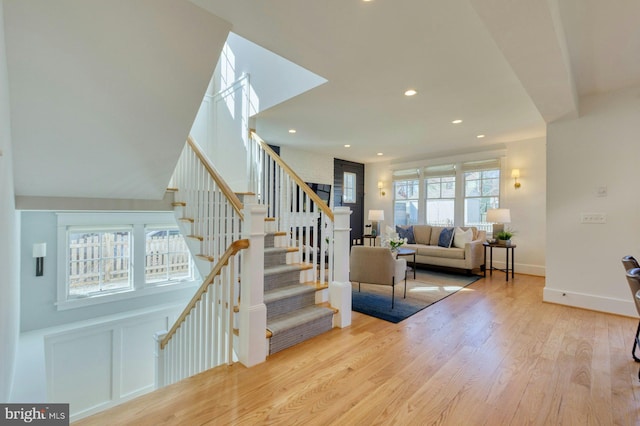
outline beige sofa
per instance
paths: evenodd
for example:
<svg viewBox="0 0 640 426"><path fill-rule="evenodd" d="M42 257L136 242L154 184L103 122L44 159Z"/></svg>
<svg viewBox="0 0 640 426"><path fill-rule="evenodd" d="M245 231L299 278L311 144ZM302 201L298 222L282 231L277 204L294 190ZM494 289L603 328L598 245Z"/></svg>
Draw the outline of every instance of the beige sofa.
<svg viewBox="0 0 640 426"><path fill-rule="evenodd" d="M452 243L451 247L447 248L438 245L441 233L445 227L440 226L420 225L412 225L415 244L408 243L402 246L406 248L411 248L416 250L416 263L419 264L461 269L466 270L467 273L471 273L475 270L480 270L484 268L484 249L482 244L486 241L486 232L473 227L461 227L457 228L458 232L471 230L471 236L467 233L465 236L472 241L467 242L462 235L457 244L462 247L457 247ZM410 227L401 227L405 230Z"/></svg>

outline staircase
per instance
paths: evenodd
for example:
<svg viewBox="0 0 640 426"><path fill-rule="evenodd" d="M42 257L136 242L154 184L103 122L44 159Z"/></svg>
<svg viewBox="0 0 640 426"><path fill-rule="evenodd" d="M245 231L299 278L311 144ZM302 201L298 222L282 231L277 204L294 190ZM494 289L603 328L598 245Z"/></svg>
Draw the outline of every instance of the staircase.
<svg viewBox="0 0 640 426"><path fill-rule="evenodd" d="M296 263L287 264L287 253L296 252L296 248L284 247L275 247L276 234L272 233L265 236L264 295L264 302L267 308L267 327L269 339L269 354L275 353L330 330L332 326L333 315L338 311L329 308L316 305L316 292L327 286L317 286L315 282L301 283L301 273L306 270L313 269L313 265Z"/></svg>
<svg viewBox="0 0 640 426"><path fill-rule="evenodd" d="M249 367L265 361L266 357L332 329L351 325L351 286L348 280L349 212L348 208L336 208L336 217L324 202L256 135L252 134L252 143L248 159L250 187L244 201L233 193L195 141L190 136L180 158L170 186L175 188L176 214L201 274L207 278L169 331L157 333L156 386L161 387L224 363L231 364L237 360Z"/></svg>

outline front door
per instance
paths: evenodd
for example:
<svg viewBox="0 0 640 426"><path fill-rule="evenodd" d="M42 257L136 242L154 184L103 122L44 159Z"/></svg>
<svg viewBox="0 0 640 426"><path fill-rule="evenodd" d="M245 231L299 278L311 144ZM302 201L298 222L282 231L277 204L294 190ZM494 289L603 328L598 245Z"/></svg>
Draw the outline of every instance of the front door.
<svg viewBox="0 0 640 426"><path fill-rule="evenodd" d="M351 240L352 246L357 240L361 240L364 233L364 164L347 161L346 160L334 159L334 186L335 206L341 206L348 207L353 211L350 216Z"/></svg>

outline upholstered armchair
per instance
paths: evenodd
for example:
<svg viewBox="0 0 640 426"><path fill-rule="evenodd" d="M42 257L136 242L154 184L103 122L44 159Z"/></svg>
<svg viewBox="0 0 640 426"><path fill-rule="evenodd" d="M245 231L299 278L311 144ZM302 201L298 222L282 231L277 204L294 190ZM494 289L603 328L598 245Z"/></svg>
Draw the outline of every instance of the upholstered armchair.
<svg viewBox="0 0 640 426"><path fill-rule="evenodd" d="M350 280L353 282L358 282L358 291L360 291L360 283L374 284L392 286L392 302L391 307L394 308L394 298L395 284L405 280L404 296L406 299L406 274L407 264L404 258L396 259L389 248L383 247L357 246L352 246L350 256Z"/></svg>

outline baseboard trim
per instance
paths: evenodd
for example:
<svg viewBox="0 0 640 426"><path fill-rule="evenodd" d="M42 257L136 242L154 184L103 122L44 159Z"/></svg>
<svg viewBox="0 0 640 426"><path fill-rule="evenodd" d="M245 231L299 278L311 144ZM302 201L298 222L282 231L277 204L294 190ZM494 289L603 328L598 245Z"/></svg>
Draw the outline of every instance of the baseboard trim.
<svg viewBox="0 0 640 426"><path fill-rule="evenodd" d="M515 266L515 273L546 277L546 267L542 265L537 265L517 263L516 261ZM493 263L494 267L504 269L505 267L505 262L501 261L494 261Z"/></svg>
<svg viewBox="0 0 640 426"><path fill-rule="evenodd" d="M636 318L638 317L634 302L631 300L625 300L605 297L588 294L573 292L545 287L543 291L543 301L562 305L585 309L613 314Z"/></svg>

